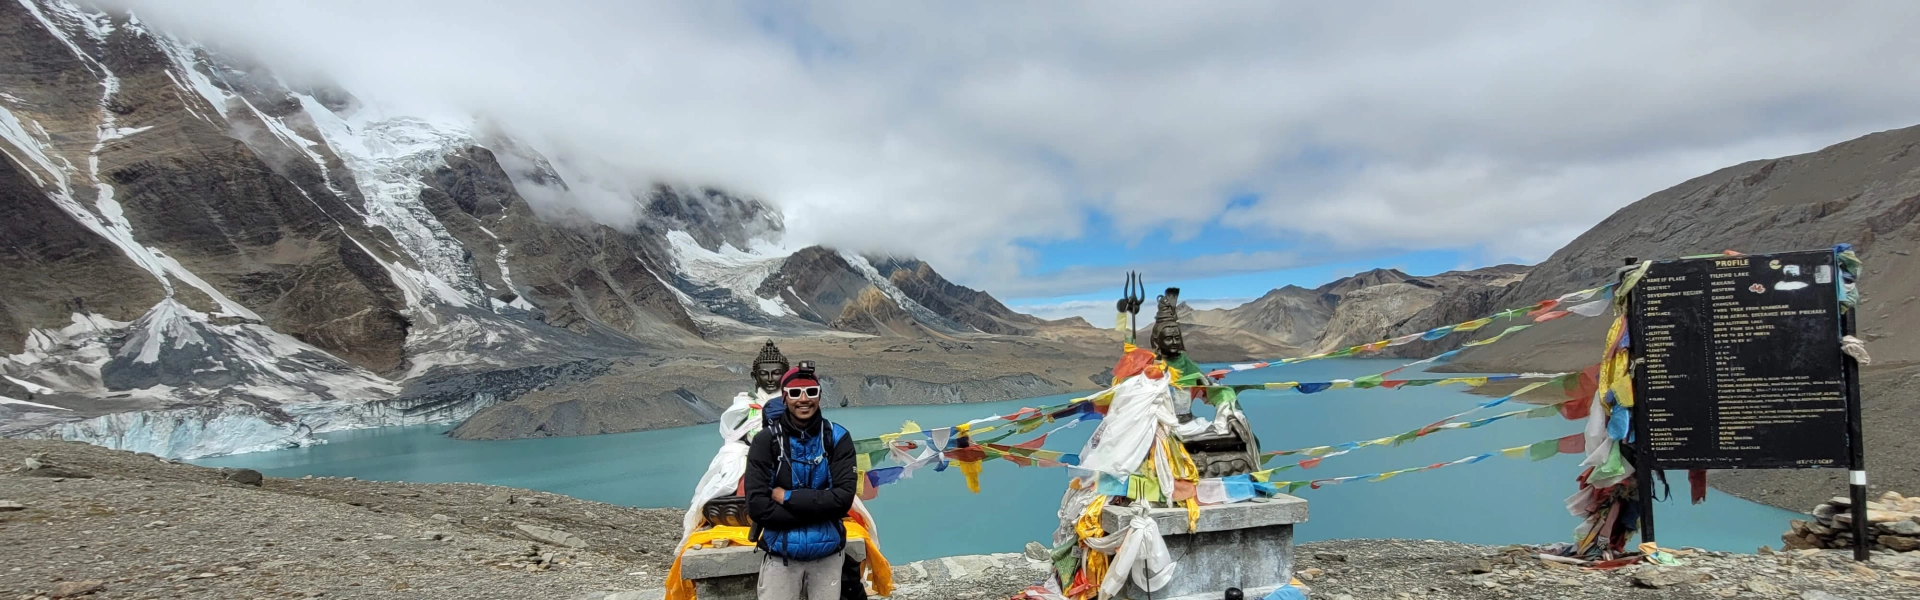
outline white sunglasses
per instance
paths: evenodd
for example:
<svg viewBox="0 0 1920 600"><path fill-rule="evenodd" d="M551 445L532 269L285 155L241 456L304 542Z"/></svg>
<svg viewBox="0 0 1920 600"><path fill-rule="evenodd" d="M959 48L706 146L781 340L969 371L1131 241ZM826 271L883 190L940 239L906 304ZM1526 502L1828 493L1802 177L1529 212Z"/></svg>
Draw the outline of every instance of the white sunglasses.
<svg viewBox="0 0 1920 600"><path fill-rule="evenodd" d="M786 388L785 392L787 397L791 399L800 399L803 393L806 398L819 398L821 394L821 388L817 386L809 386L800 388Z"/></svg>

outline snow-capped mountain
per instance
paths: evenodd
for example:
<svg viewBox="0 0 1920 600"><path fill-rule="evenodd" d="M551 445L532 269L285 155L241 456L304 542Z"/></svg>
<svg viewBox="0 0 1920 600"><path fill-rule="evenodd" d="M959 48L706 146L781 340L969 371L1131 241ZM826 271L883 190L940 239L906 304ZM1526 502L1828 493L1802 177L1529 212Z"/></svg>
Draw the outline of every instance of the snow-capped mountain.
<svg viewBox="0 0 1920 600"><path fill-rule="evenodd" d="M142 23L136 15L96 12L63 0L0 0L0 172L0 434L62 437L174 456L209 455L304 443L314 431L460 419L573 370L527 368L704 346L740 336L782 334L949 336L982 332L1008 334L1043 322L1010 311L984 294L950 284L926 267L816 247L786 248L778 209L716 189L657 185L633 198L640 219L612 227L531 206L522 191L567 195L567 183L538 152L480 127L477 120L401 114L337 88L289 85L265 68L230 60Z"/></svg>

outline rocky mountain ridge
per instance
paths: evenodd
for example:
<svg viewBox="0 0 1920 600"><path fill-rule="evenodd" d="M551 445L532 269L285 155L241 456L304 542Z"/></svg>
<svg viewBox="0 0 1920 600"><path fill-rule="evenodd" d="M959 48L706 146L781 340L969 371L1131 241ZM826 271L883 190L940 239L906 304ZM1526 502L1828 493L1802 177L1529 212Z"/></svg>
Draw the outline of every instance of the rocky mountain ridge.
<svg viewBox="0 0 1920 600"><path fill-rule="evenodd" d="M1497 297L1452 302L1452 314L1473 313L1477 302L1500 307L1520 306L1605 282L1625 258L1656 259L1734 251L1761 253L1830 248L1839 243L1851 243L1865 266L1859 281L1858 336L1866 341L1873 361L1861 375L1867 462L1875 491L1920 489L1920 445L1910 433L1920 404L1914 393L1920 389L1920 314L1914 311L1920 292L1920 203L1920 126L1873 133L1810 153L1734 165L1675 185L1622 208L1532 269L1526 278ZM1497 344L1468 349L1448 368L1482 372L1552 371L1583 367L1599 360L1607 319L1563 319L1540 324ZM1709 479L1715 487L1791 510L1803 510L1845 489L1844 472L1836 470L1715 471ZM1430 326L1452 322L1438 315L1422 324Z"/></svg>
<svg viewBox="0 0 1920 600"><path fill-rule="evenodd" d="M1196 310L1182 314L1183 321L1216 330L1241 332L1291 350L1290 356L1321 353L1426 329L1424 324L1462 303L1458 299L1476 296L1498 296L1524 276L1528 268L1515 265L1501 265L1466 271L1451 271L1419 278L1395 269L1375 269L1332 281L1311 290L1292 285L1272 290L1256 300L1231 308Z"/></svg>
<svg viewBox="0 0 1920 600"><path fill-rule="evenodd" d="M1012 312L986 294L953 284L919 260L871 257L819 247L785 248L782 214L769 203L709 187L646 185L631 194L636 221L607 225L579 215L566 177L539 152L471 119L411 116L331 86L287 83L270 70L150 28L131 13L93 11L64 0L0 2L0 274L9 284L0 305L0 434L63 437L181 457L304 444L318 430L465 419L529 391L572 382L586 372L677 357L717 366L744 362L731 348L746 338L875 336L950 339L1031 335L1057 325ZM655 409L658 424L707 419L726 396L655 402L666 390L648 389L632 402Z"/></svg>

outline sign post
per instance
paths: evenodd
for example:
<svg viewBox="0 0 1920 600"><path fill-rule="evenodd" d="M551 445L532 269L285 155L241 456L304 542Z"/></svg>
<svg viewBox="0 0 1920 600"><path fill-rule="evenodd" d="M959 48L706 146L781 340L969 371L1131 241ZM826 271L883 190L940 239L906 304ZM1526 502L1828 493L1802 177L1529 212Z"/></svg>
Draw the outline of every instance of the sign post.
<svg viewBox="0 0 1920 600"><path fill-rule="evenodd" d="M1856 365L1841 350L1841 336L1850 332L1851 318L1840 309L1841 272L1834 250L1662 261L1652 264L1633 291L1629 316L1634 368L1633 452L1642 502L1642 540L1653 541L1652 473L1668 469L1849 468L1855 505L1854 540L1857 558L1867 560L1865 493Z"/></svg>

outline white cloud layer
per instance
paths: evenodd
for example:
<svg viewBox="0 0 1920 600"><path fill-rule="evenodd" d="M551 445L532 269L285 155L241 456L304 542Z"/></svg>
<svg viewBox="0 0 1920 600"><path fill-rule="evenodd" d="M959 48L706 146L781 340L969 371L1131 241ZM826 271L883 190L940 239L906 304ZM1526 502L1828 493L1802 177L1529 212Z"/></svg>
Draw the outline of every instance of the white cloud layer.
<svg viewBox="0 0 1920 600"><path fill-rule="evenodd" d="M1108 235L1085 230L1089 210L1110 219L1122 241L1167 231L1177 238L1211 227L1240 227L1330 250L1464 248L1491 259L1541 259L1613 210L1662 188L1736 162L1806 151L1872 131L1920 123L1920 78L1911 77L1911 25L1920 21L1920 3L1740 1L1673 3L1218 3L1116 2L822 3L442 0L343 0L303 3L238 0L117 0L164 27L232 46L288 72L324 73L362 96L420 107L478 113L532 144L620 169L609 180L640 178L715 185L770 199L784 208L794 240L921 256L957 280L1009 297L1037 297L1112 287L1111 269L1073 269L1036 277L1021 243ZM1291 252L1247 252L1240 261L1284 269L1304 260ZM1196 268L1232 270L1221 257L1205 257Z"/></svg>

